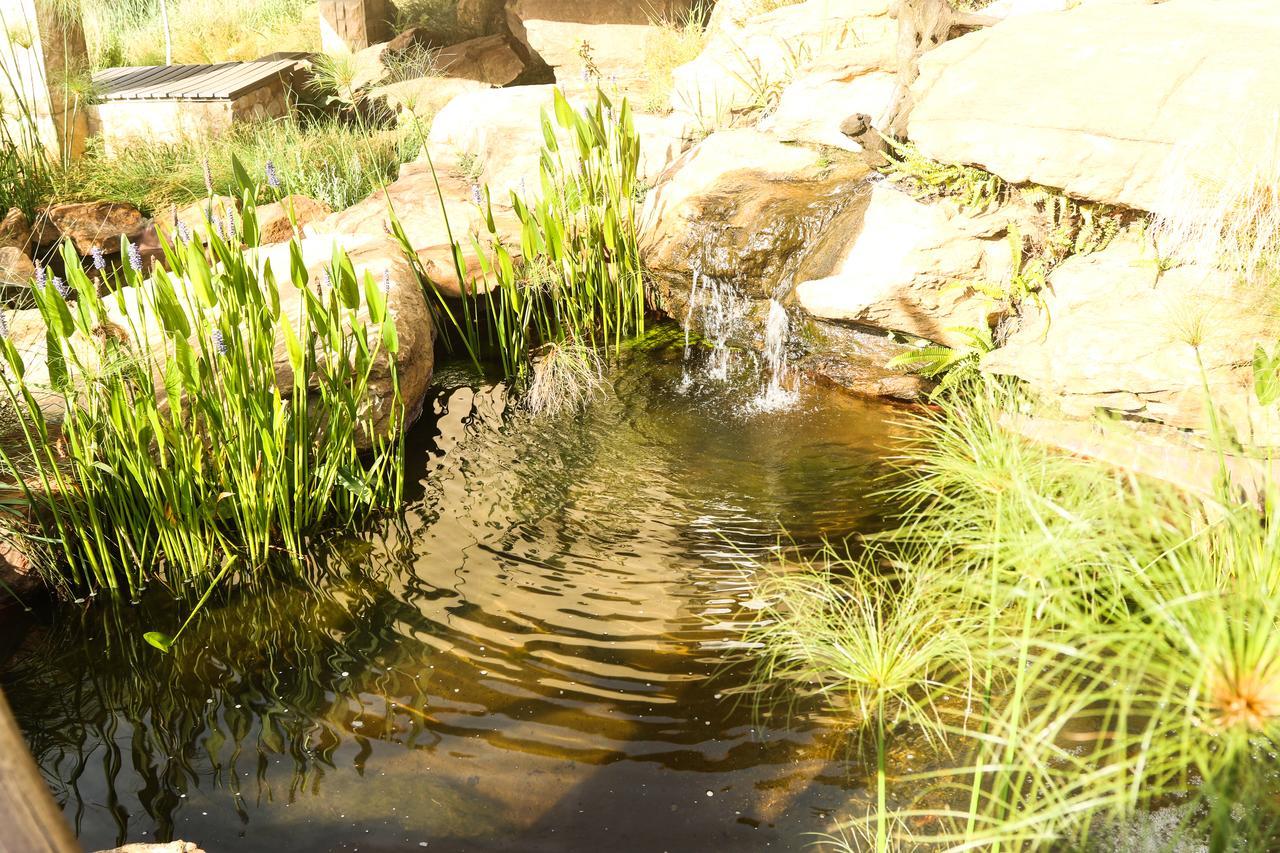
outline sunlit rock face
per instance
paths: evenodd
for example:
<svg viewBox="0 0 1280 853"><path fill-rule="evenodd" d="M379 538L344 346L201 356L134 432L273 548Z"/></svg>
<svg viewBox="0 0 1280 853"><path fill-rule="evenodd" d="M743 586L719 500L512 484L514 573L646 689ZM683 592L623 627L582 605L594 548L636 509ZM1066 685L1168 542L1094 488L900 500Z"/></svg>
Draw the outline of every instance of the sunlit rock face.
<svg viewBox="0 0 1280 853"><path fill-rule="evenodd" d="M976 164L1014 183L1030 181L1062 189L1073 196L1157 212L1166 204L1169 182L1181 175L1211 180L1228 171L1249 171L1260 162L1274 163L1278 144L1274 104L1280 96L1280 62L1275 61L1276 44L1280 42L1280 7L1269 0L1232 0L1215 4L1196 0L1171 0L1161 4L1091 3L1065 12L1022 15L949 42L922 57L908 132L924 154L944 162Z"/></svg>
<svg viewBox="0 0 1280 853"><path fill-rule="evenodd" d="M1020 325L1001 347L984 358L983 369L994 374L1014 376L1058 401L1069 413L1087 415L1099 407L1181 428L1206 430L1211 427L1210 400L1237 435L1249 443L1272 445L1280 441L1280 429L1274 409L1259 406L1254 395L1251 360L1257 342L1273 342L1280 333L1280 319L1267 292L1228 271L1189 263L1160 273L1138 240L1125 237L1100 253L1070 258L1052 273L1041 306L1026 306Z"/></svg>
<svg viewBox="0 0 1280 853"><path fill-rule="evenodd" d="M760 13L759 3L727 3L713 14L704 51L693 61L677 69L670 105L676 112L690 116L703 129L721 128L757 111L770 112L780 94L783 101L804 99L805 78L815 75L827 82L850 83L862 75L896 71L897 22L891 0L807 0ZM842 100L824 103L822 113L837 123L851 112L871 113L883 108L882 86L863 94L856 88L845 88ZM799 87L789 95L781 93L791 84Z"/></svg>

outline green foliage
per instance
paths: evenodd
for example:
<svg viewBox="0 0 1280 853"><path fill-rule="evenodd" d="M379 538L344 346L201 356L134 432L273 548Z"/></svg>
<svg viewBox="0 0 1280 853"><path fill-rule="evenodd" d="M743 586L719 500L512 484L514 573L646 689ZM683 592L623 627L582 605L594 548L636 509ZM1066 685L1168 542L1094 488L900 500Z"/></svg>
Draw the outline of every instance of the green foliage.
<svg viewBox="0 0 1280 853"><path fill-rule="evenodd" d="M883 137L887 145L886 155L887 163L883 168L884 174L903 183L916 198L952 197L963 207L986 211L999 205L1007 196L1007 186L1001 178L983 170L968 166L944 164L926 157L911 143L898 141L889 137Z"/></svg>
<svg viewBox="0 0 1280 853"><path fill-rule="evenodd" d="M1123 224L1121 210L1110 205L1077 201L1057 191L1041 186L1033 185L1018 189L1022 199L1032 205L1044 218L1042 241L1039 251L1047 264L1052 265L1071 255L1093 253L1106 248L1120 231Z"/></svg>
<svg viewBox="0 0 1280 853"><path fill-rule="evenodd" d="M674 69L696 59L701 52L706 40L705 27L711 6L705 2L698 2L685 12L662 16L653 21L654 28L648 38L644 52L644 72L640 80L628 81L634 95L639 95L644 112L665 112L669 110L671 96L674 86Z"/></svg>
<svg viewBox="0 0 1280 853"><path fill-rule="evenodd" d="M1268 354L1262 346L1258 345L1255 349L1252 364L1255 394L1260 404L1264 406L1270 406L1280 400L1280 347L1276 348L1274 352Z"/></svg>
<svg viewBox="0 0 1280 853"><path fill-rule="evenodd" d="M69 277L32 290L47 329L48 387L35 380L12 341L0 338L4 363L4 394L18 418L19 444L0 447L6 489L21 493L26 506L13 525L53 557L42 569L50 580L75 592L126 591L133 597L151 580L210 583L231 569L255 570L277 555L299 560L307 536L397 502L401 490L402 420L393 354L399 346L381 287L369 277L359 282L346 255L335 251L325 285L310 284L299 246L292 245L287 288L297 288L295 315L287 314L277 271L211 232L206 247L197 239L164 246L169 272L157 268L146 282L134 264L118 275L113 296L101 297L69 243L62 249ZM389 371L394 396L390 411L375 411L368 392L375 371ZM250 188L240 230L250 242L257 229ZM362 438L373 445L367 459L355 449ZM375 434L373 425L385 417L389 432ZM277 370L277 346L289 365Z"/></svg>
<svg viewBox="0 0 1280 853"><path fill-rule="evenodd" d="M626 100L618 109L600 92L594 107L576 113L557 89L553 116L543 115L544 147L541 157L539 192L522 198L513 192L512 204L521 226L520 264L499 238L486 189L481 200L489 233L474 237L470 248L480 260L481 274L474 281L466 274L465 247L452 236L457 280L468 283L457 306L433 286L429 287L442 326L454 330L477 365L486 349L495 350L508 377L526 379L533 349L556 344L567 353L618 347L644 329L646 301L637 242L635 203L640 145ZM412 264L419 263L407 237L393 214L392 229ZM430 280L419 264L419 274L425 282Z"/></svg>
<svg viewBox="0 0 1280 853"><path fill-rule="evenodd" d="M255 59L275 51L317 51L320 31L316 6L311 0L235 0L214 4L190 0L167 0L174 63L202 63ZM158 0L80 0L79 7L91 60L95 67L163 64L165 42Z"/></svg>
<svg viewBox="0 0 1280 853"><path fill-rule="evenodd" d="M207 195L204 168L208 165L215 193L238 195L231 163L236 158L253 174L262 174L266 162L274 162L286 192L305 194L340 210L364 199L395 178L400 165L416 156L421 141L415 129L379 130L331 119L307 120L294 117L239 126L222 136L200 141L127 146L111 156L93 144L85 157L54 175L51 195L60 200L105 200L130 202L145 211L160 213L173 204L186 205ZM274 200L265 191L257 201Z"/></svg>
<svg viewBox="0 0 1280 853"><path fill-rule="evenodd" d="M990 330L970 327L954 327L947 330L963 335L966 340L965 344L954 348L936 344L927 345L902 353L889 361L888 366L908 368L928 378L940 381L931 396L937 398L969 384L979 378L981 357L996 348Z"/></svg>
<svg viewBox="0 0 1280 853"><path fill-rule="evenodd" d="M818 689L877 740L876 774L886 776L886 794L848 830L877 837L876 849L1104 849L1115 828L1172 803L1179 815L1170 838L1150 839L1163 850L1207 843L1210 850L1277 848L1280 792L1272 757L1280 739L1280 492L1270 483L1262 506L1236 504L1224 487L1219 502L1205 508L1182 494L1024 440L1000 424L1012 401L989 389L944 404L942 417L920 422L919 439L905 454L902 484L892 491L903 510L900 526L837 555L786 569L760 588L763 610L748 640L761 642L760 690L784 677ZM899 738L914 745L920 735L941 742L924 770L884 766ZM885 698L869 715L866 696Z"/></svg>

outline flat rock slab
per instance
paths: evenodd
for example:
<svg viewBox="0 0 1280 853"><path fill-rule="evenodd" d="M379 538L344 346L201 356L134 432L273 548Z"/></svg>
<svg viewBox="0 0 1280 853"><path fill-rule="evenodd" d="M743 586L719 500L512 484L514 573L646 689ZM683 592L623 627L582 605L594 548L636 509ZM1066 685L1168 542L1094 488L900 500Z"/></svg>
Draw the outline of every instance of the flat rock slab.
<svg viewBox="0 0 1280 853"><path fill-rule="evenodd" d="M1073 196L1155 212L1176 202L1174 188L1199 178L1215 180L1230 172L1247 172L1277 160L1280 148L1275 106L1280 100L1280 6L1272 0L1170 0L1159 4L1091 4L1063 12L1019 16L946 43L922 57L907 133L925 155L944 162L976 164L1014 183L1033 182L1059 188Z"/></svg>

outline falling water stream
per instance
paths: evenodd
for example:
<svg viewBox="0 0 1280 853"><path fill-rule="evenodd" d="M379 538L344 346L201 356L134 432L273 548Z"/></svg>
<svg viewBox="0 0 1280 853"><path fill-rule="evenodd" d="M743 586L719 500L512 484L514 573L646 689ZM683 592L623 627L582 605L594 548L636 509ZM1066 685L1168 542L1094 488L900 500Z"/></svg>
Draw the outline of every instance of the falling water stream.
<svg viewBox="0 0 1280 853"><path fill-rule="evenodd" d="M865 805L862 775L840 721L804 701L756 707L735 693L751 676L741 628L759 612L755 583L784 556L813 553L826 538L877 528L885 508L871 496L894 438L883 410L820 388L798 386L788 407L766 413L742 404L760 393L760 376L737 377L709 326L699 329L713 344L685 354L682 330L669 326L629 349L607 392L579 414L533 419L509 402L503 387L458 367L443 367L409 449L411 501L403 516L316 548L308 577L243 584L214 599L168 657L141 642L143 630L174 627L186 611L170 592L154 587L137 607L58 607L0 627L0 678L38 761L86 849L181 837L209 850L677 851L804 850L842 816ZM718 305L705 315L728 323L738 308ZM784 361L768 359L782 390Z"/></svg>

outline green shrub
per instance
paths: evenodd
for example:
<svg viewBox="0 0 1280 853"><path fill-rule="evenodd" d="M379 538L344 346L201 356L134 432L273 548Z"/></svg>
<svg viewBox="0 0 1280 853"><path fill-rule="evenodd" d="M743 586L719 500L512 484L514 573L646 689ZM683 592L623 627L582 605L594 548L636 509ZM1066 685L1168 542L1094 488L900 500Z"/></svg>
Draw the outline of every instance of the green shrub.
<svg viewBox="0 0 1280 853"><path fill-rule="evenodd" d="M50 582L76 593L125 592L134 597L154 578L171 584L208 583L234 565L249 573L277 556L299 561L307 535L352 521L398 501L402 483L402 405L395 390L388 434L373 435L376 412L366 394L376 362L387 361L395 389L396 331L377 281L357 281L349 260L338 251L321 283L309 282L298 245L292 245L290 270L260 269L252 254L210 232L207 247L191 238L164 248L170 272L158 269L144 282L135 248L121 247L131 263L119 276L114 294L102 299L69 243L64 248L68 281L45 275L32 291L47 328L49 388L28 380L22 356L9 338L0 339L4 362L3 390L19 421L20 446L0 446L0 466L8 491L20 493L25 505L10 523L44 559L40 567ZM297 315L285 314L276 277L286 274L299 292ZM241 231L251 244L257 225L248 191ZM280 345L291 370L277 375L276 346ZM40 407L42 399L60 414L60 426ZM367 458L355 449L361 437L373 443Z"/></svg>

